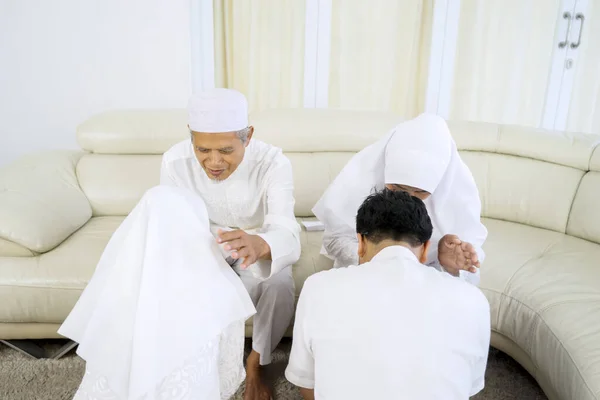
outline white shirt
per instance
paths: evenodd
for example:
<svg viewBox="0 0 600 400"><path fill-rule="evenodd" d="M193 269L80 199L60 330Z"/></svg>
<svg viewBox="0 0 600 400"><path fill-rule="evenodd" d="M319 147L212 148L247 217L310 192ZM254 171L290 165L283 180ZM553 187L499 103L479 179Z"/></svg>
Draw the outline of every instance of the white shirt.
<svg viewBox="0 0 600 400"><path fill-rule="evenodd" d="M484 387L484 377L490 341L490 314L488 301L477 287L420 264L409 249L399 246L384 248L369 263L318 273L308 278L304 285L297 308L292 349L285 377L292 383L303 388L314 388L316 399L353 399L462 400L474 395Z"/></svg>
<svg viewBox="0 0 600 400"><path fill-rule="evenodd" d="M223 181L211 180L202 168L195 155L191 141L187 140L174 146L164 154L161 169L161 184L188 188L198 194L204 201L215 234L217 227L238 228L262 237L270 247L272 261L260 260L249 268L257 277L266 278L297 261L300 255L299 226L294 217L293 177L291 164L278 148L251 138L250 144L246 148L243 160L234 172Z"/></svg>

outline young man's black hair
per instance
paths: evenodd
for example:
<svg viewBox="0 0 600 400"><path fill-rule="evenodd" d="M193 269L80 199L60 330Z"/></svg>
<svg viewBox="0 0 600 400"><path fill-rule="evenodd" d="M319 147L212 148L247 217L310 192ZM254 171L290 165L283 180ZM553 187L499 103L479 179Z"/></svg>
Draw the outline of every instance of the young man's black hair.
<svg viewBox="0 0 600 400"><path fill-rule="evenodd" d="M425 204L419 199L403 191L395 191L384 189L368 196L358 210L356 221L356 230L359 235L359 242L369 241L374 249L402 243L414 250L423 247L427 248L432 234L433 228ZM365 243L359 246L359 252L365 252ZM365 253L360 256L362 262L369 261L370 257L365 260ZM426 253L426 249L418 253Z"/></svg>

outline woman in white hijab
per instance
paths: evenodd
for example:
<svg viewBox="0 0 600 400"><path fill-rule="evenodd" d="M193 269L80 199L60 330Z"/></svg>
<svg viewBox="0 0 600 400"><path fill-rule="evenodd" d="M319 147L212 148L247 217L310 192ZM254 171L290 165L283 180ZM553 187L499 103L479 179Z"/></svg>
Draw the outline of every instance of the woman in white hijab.
<svg viewBox="0 0 600 400"><path fill-rule="evenodd" d="M255 313L255 308L241 281L222 257L220 249L210 232L207 210L199 197L186 189L159 186L149 190L113 235L106 248L91 280L74 308L58 332L80 343L77 352L86 362L86 372L74 399L97 400L191 400L196 399L219 400L231 397L245 377L243 362L244 338L244 321ZM168 207L169 213L162 212Z"/></svg>
<svg viewBox="0 0 600 400"><path fill-rule="evenodd" d="M313 212L325 226L323 245L325 254L334 259L334 268L357 264L357 241L355 229L355 216L362 201L375 189L381 189L385 186L394 190L404 190L424 200L433 223L434 229L427 264L462 278L477 285L479 281L479 266L484 258L482 246L487 236L487 230L480 221L481 204L478 191L471 172L461 159L447 126L442 118L429 114L422 114L416 118L400 124L384 137L355 155L339 174L315 206Z"/></svg>

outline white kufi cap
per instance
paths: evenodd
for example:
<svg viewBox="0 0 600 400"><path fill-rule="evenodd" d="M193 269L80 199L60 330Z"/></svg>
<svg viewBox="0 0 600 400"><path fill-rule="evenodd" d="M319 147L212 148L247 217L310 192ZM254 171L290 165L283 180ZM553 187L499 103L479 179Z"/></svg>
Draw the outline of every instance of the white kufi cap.
<svg viewBox="0 0 600 400"><path fill-rule="evenodd" d="M236 90L220 88L216 88L194 94L190 99L188 107L189 117L189 126L191 130L195 132L212 133L218 133L238 131L248 127L248 106L247 101L244 95Z"/></svg>

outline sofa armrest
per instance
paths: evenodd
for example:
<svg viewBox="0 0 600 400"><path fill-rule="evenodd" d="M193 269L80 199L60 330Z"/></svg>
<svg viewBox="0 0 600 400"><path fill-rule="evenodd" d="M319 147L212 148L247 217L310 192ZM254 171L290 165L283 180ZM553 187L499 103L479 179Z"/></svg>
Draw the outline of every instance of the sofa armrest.
<svg viewBox="0 0 600 400"><path fill-rule="evenodd" d="M75 169L78 161L84 153L72 151L52 151L26 156L7 166L0 169L0 238L13 242L37 253L46 252L56 247L91 218L92 212L89 202L79 186Z"/></svg>

